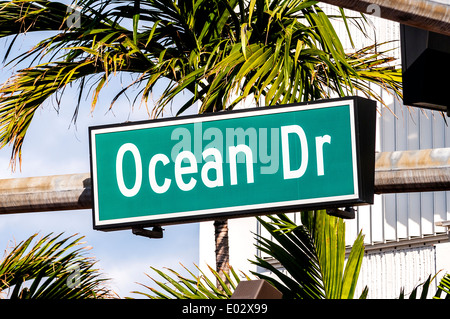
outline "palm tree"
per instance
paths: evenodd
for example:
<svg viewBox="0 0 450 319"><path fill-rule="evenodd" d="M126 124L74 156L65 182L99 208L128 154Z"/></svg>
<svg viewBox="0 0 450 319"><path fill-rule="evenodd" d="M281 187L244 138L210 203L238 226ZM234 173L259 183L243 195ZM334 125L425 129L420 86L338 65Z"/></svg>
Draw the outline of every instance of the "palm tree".
<svg viewBox="0 0 450 319"><path fill-rule="evenodd" d="M177 116L196 104L200 113L230 110L244 100L252 100L255 105L269 105L301 102L331 97L353 95L359 92L382 102L381 98L368 83L375 83L401 96L401 70L392 64L393 60L378 44L346 52L329 18L315 1L304 0L78 0L79 12L58 1L38 0L12 0L0 3L0 37L11 37L11 42L5 53L5 58L9 58L14 41L19 34L41 31L52 31L51 35L37 44L29 51L13 58L10 63L32 61L29 67L20 70L0 87L0 147L12 144L12 167L21 162L21 150L26 133L36 111L45 102L53 98L59 108L65 88L69 85L78 85L79 97L74 113L75 121L84 94L92 92L91 109L95 108L99 95L111 78L130 73L135 77L122 88L111 101L110 109L123 94L131 96L134 104L137 100L147 104L155 87L165 88L153 106L152 117L163 116L165 108L181 94L189 94L179 108ZM347 26L353 21L364 31L364 17L349 19L341 9L336 16ZM74 24L73 15L80 19ZM220 224L226 230L226 221Z"/></svg>
<svg viewBox="0 0 450 319"><path fill-rule="evenodd" d="M139 284L151 292L135 291L131 292L153 299L229 299L232 295L237 286L241 280L250 280L251 278L244 273L239 274L231 267L229 267L229 273L220 274L212 268L208 266L209 270L217 281L215 283L210 280L207 275L200 268L196 266L199 271L199 275L194 274L186 268L187 275L184 275L172 269L161 270L151 267L151 270L155 272L163 281L154 277L147 275L160 289L141 283ZM226 280L221 280L224 276Z"/></svg>
<svg viewBox="0 0 450 319"><path fill-rule="evenodd" d="M223 281L218 273L209 266L209 270L219 283L215 285L199 268L200 275L196 275L187 269L187 276L171 269L163 270L150 267L163 280L148 276L160 289L142 283L140 284L151 292L137 291L133 292L154 299L229 299L241 280L249 280L256 278L265 279L282 293L284 299L355 299L355 292L364 253L364 237L362 233L358 234L347 257L345 241L345 224L341 218L329 215L323 210L314 211L302 212L300 225L295 223L285 215L270 216L258 219L267 231L267 236L257 235L257 248L278 263L278 266L261 257L255 256L254 264L266 270L262 272L252 272L253 278L243 272L239 275L231 266L231 276L227 275L228 285ZM427 299L430 294L430 286L432 279L431 275L426 281L417 285L408 296L401 290L398 299ZM432 299L450 299L450 274L445 274L440 281ZM369 288L366 286L358 297L366 299L368 295Z"/></svg>
<svg viewBox="0 0 450 319"><path fill-rule="evenodd" d="M302 224L298 225L291 221L286 215L270 216L266 218L258 218L263 227L268 231L269 237L257 235L257 248L280 263L280 267L272 265L267 260L257 256L253 263L269 271L271 275L259 272L251 272L256 278L265 279L282 293L284 299L321 299L325 298L344 299L353 299L364 252L363 235L359 233L352 247L351 252L346 263L345 224L341 218L328 215L325 211L302 212ZM250 280L249 276L244 274L241 278L231 267L233 276L226 276L231 283L229 288L217 272L209 268L219 283L216 287L207 278L206 273L196 276L189 272L191 279L169 269L167 273L161 270L152 268L165 282L149 277L162 289L161 291L143 284L142 285L150 290L153 294L137 292L151 298L186 298L190 299L201 298L230 298L238 283L242 280ZM366 296L368 289L364 289L362 297Z"/></svg>
<svg viewBox="0 0 450 319"><path fill-rule="evenodd" d="M229 257L229 252L228 229L228 220L224 219L214 221L215 241L215 249L216 265L216 269L218 273L218 277L216 280L216 284L219 289L223 289L222 288L221 282L224 282L227 288L230 284L228 276L230 270Z"/></svg>
<svg viewBox="0 0 450 319"><path fill-rule="evenodd" d="M409 295L407 299L427 299L430 293L429 289L431 285L431 281L435 278L430 275L425 282L419 284L415 287L413 289ZM435 293L432 295L432 299L450 299L450 274L446 273L440 280ZM406 299L406 295L403 287L400 292L399 299ZM419 296L419 287L422 290Z"/></svg>
<svg viewBox="0 0 450 319"><path fill-rule="evenodd" d="M92 258L86 255L87 247L75 248L80 244L83 237L73 238L74 236L62 238L62 234L55 236L50 234L38 239L36 234L16 245L0 259L0 288L1 298L20 299L92 299L111 298L114 294L103 284L107 281L98 270L94 268L95 262Z"/></svg>
<svg viewBox="0 0 450 319"><path fill-rule="evenodd" d="M257 235L257 248L278 262L278 267L261 257L256 256L256 260L251 262L271 273L270 275L252 272L258 277L266 280L283 293L283 298L322 299L351 299L355 297L355 292L364 253L364 237L362 233L358 234L347 257L345 241L345 222L340 218L328 215L323 209L318 211L301 212L301 224L295 223L285 215L271 216L264 218L258 218L261 224L268 232L268 237ZM446 273L441 279L433 296L430 287L433 279L431 275L424 282L417 285L407 296L403 288L400 292L398 299L427 299L431 293L432 299L450 299L450 274ZM369 289L366 285L359 298L367 298Z"/></svg>
<svg viewBox="0 0 450 319"><path fill-rule="evenodd" d="M401 94L401 71L388 63L394 61L376 45L346 53L328 17L313 0L252 0L248 2L241 0L147 0L117 1L82 0L77 4L81 7L79 28L69 23L74 10L60 2L41 0L14 0L9 2L0 2L0 37L11 37L12 41L4 56L8 58L17 35L37 31L53 31L57 33L35 45L30 51L13 58L11 62L32 61L29 67L19 71L0 88L0 145L13 144L12 160L20 159L20 152L25 134L37 108L53 97L59 106L66 85L78 83L80 98L74 114L75 120L83 93L92 90L92 109L96 106L98 96L112 77L125 73L136 74L135 80L129 83L113 98L111 107L119 97L134 88L139 90L133 95L146 103L156 83L165 83L166 87L154 107L153 116L160 116L167 105L179 94L189 92L192 96L180 107L179 114L199 102L199 113L231 109L248 96L258 104L262 99L265 106L306 101L329 97L355 94L359 91L381 101L380 96L367 85L369 81ZM349 19L342 13L341 18L347 24Z"/></svg>

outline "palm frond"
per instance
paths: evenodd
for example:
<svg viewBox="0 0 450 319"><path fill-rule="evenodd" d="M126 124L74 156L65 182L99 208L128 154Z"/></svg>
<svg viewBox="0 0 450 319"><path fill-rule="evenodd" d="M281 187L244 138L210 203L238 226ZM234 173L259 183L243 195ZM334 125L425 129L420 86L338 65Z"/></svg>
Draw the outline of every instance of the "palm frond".
<svg viewBox="0 0 450 319"><path fill-rule="evenodd" d="M38 239L36 234L14 246L11 251L7 252L0 262L0 292L6 293L7 297L13 299L53 299L110 298L114 294L103 284L107 281L94 266L95 262L92 258L85 255L86 247L78 247L83 237L73 238L74 236L62 238L62 234L54 236L50 234Z"/></svg>
<svg viewBox="0 0 450 319"><path fill-rule="evenodd" d="M437 291L434 297L435 298L450 299L450 274L447 274L440 280ZM444 297L441 296L444 294Z"/></svg>
<svg viewBox="0 0 450 319"><path fill-rule="evenodd" d="M263 274L253 273L261 278L270 281L276 288L282 292L284 298L319 299L325 298L334 299L349 299L353 298L364 252L363 235L359 234L353 246L346 263L345 260L345 226L342 219L328 215L325 210L301 212L302 222L300 226L293 222L285 215L271 216L269 222L259 218L261 224L273 237L273 241L257 235L257 247L263 252L276 260L285 272L272 265L267 261L259 257L253 263L277 275L270 278ZM368 295L366 290L362 297Z"/></svg>
<svg viewBox="0 0 450 319"><path fill-rule="evenodd" d="M172 269L160 270L153 267L150 267L163 281L147 275L161 290L151 286L140 283L142 286L150 291L150 293L137 291L132 292L153 299L229 299L237 285L242 280L249 280L250 278L244 274L240 275L230 266L230 274L226 274L229 286L221 279L219 274L215 270L208 266L212 276L220 283L217 287L199 267L195 265L199 272L198 276L183 266L188 275L188 277Z"/></svg>
<svg viewBox="0 0 450 319"><path fill-rule="evenodd" d="M252 99L255 105L267 106L308 101L331 97L363 94L384 103L381 96L369 83L378 85L401 97L401 72L388 55L380 49L381 43L350 53L346 52L330 19L341 19L348 28L350 19L341 11L335 16L325 14L315 0L272 0L268 1L208 0L181 1L165 0L79 0L80 28L67 24L71 11L67 5L54 1L13 0L8 2L0 2L0 36L13 38L4 57L9 58L16 35L45 30L55 31L53 35L38 43L29 51L14 57L9 63L32 61L29 68L21 70L0 88L0 125L3 129L0 147L13 143L12 160L20 159L22 143L35 111L51 97L62 96L66 84L78 82L80 95L92 92L91 108L95 107L99 96L112 76L118 76L124 72L136 75L133 81L124 85L111 102L110 109L118 98L135 88L133 101L148 102L155 87L164 81L166 86L153 105L153 116L164 116L165 108L182 94L189 92L190 96L179 109L178 115L194 105L200 105L200 113L232 109L242 101ZM364 29L365 19L356 22ZM73 115L78 114L79 102ZM95 81L87 81L94 76Z"/></svg>

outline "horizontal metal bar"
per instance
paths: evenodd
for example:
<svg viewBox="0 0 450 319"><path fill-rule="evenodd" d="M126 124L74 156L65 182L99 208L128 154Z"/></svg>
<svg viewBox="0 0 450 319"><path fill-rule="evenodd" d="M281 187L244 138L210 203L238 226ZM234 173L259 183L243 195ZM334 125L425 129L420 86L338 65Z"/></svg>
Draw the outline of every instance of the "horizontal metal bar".
<svg viewBox="0 0 450 319"><path fill-rule="evenodd" d="M89 173L77 174L7 179L0 180L0 214L52 211L86 209L92 208L91 182ZM375 164L375 182L374 189L377 194L388 193L421 192L450 190L450 148L442 148L416 151L402 151L377 153Z"/></svg>
<svg viewBox="0 0 450 319"><path fill-rule="evenodd" d="M77 174L48 176L7 179L0 180L0 214L14 213L35 212L65 210L87 209L92 208L90 173Z"/></svg>
<svg viewBox="0 0 450 319"><path fill-rule="evenodd" d="M436 149L431 149L412 151L381 152L376 154L375 171L375 193L379 194L386 193L423 192L434 191L443 191L450 190L450 148L440 148Z"/></svg>
<svg viewBox="0 0 450 319"><path fill-rule="evenodd" d="M450 5L428 0L339 0L322 0L322 2L348 9L376 16L426 30L443 34L450 35Z"/></svg>

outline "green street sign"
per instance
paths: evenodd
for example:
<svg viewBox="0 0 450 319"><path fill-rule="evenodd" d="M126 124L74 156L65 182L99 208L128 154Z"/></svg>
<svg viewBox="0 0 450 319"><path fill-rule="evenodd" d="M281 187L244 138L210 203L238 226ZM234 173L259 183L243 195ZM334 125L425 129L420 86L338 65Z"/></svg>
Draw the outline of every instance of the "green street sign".
<svg viewBox="0 0 450 319"><path fill-rule="evenodd" d="M90 141L94 228L102 230L122 229L137 226L154 226L214 219L266 214L284 211L296 211L311 208L341 207L373 203L376 107L374 101L355 97L300 104L241 110L132 123L93 127L89 129Z"/></svg>

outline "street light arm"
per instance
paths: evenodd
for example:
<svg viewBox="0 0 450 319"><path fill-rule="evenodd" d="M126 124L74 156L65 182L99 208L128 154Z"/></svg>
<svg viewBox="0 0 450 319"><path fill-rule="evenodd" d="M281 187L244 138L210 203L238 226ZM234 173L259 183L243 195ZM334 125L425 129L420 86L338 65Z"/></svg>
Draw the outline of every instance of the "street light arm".
<svg viewBox="0 0 450 319"><path fill-rule="evenodd" d="M415 27L438 33L444 34L450 36L450 6L445 4L428 0L340 0L323 0L322 2L348 9L374 15L379 17Z"/></svg>

